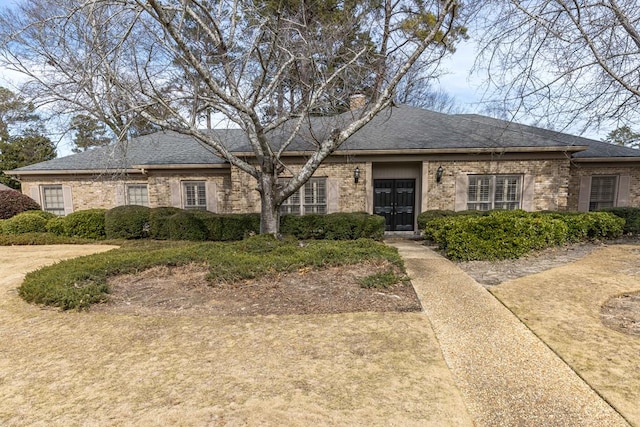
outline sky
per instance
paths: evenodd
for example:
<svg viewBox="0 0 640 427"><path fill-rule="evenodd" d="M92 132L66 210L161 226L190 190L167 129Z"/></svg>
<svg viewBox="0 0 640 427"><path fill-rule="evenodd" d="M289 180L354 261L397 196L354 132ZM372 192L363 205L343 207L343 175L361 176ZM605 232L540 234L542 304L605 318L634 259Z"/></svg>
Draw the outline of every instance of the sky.
<svg viewBox="0 0 640 427"><path fill-rule="evenodd" d="M470 74L477 54L477 47L472 39L460 41L454 54L444 60L441 69L445 72L439 79L440 87L455 99L457 105L464 113L481 113L482 107L481 102L484 88L480 77ZM0 86L15 90L22 78L20 74L0 68ZM72 143L68 139L62 140L58 146L58 157L71 154ZM0 0L0 8L17 4L21 0ZM605 132L593 132L582 136L596 139L602 139Z"/></svg>

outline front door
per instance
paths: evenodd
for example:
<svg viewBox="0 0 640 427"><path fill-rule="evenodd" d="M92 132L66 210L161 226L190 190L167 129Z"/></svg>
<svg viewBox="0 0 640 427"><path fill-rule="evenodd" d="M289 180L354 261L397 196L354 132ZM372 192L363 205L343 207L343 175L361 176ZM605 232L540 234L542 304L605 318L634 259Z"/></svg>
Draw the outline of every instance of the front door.
<svg viewBox="0 0 640 427"><path fill-rule="evenodd" d="M415 179L376 179L374 182L374 214L384 216L386 221L385 231L414 231L414 225L415 185Z"/></svg>

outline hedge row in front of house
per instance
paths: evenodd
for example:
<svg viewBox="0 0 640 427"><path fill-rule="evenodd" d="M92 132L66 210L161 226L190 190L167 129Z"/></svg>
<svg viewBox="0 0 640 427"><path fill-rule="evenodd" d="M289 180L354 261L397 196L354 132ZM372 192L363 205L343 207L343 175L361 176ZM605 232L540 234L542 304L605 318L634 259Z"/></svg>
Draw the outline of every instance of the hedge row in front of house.
<svg viewBox="0 0 640 427"><path fill-rule="evenodd" d="M215 214L207 211L187 210L170 207L149 208L142 206L129 205L114 208L109 210L97 209L78 211L62 217L38 210L33 210L21 213L7 220L0 220L0 234L16 236L26 234L49 233L57 236L97 240L102 239L124 239L128 240L147 238L158 240L219 241L234 241L241 240L247 236L259 233L260 223L260 214ZM363 238L382 239L384 232L384 218L364 213L336 213L324 215L317 214L301 216L288 215L281 218L281 234L294 236L299 239L353 240Z"/></svg>
<svg viewBox="0 0 640 427"><path fill-rule="evenodd" d="M562 244L568 242L575 242L593 239L605 239L619 237L623 233L625 220L611 213L603 212L578 213L574 212L528 212L518 210L514 211L469 212L429 211L419 214L418 223L426 239L433 241L448 258L456 260L493 260L518 258L532 251Z"/></svg>
<svg viewBox="0 0 640 427"><path fill-rule="evenodd" d="M119 206L106 212L106 234L108 239L126 239L149 238L157 240L222 241L230 241L241 240L247 236L260 233L260 214L217 214L206 211L180 209L171 207L149 208L137 206ZM363 213L335 213L323 215L307 215L301 216L287 215L282 217L280 233L284 235L291 235L299 239L353 240L361 238L381 239L384 233L384 218Z"/></svg>
<svg viewBox="0 0 640 427"><path fill-rule="evenodd" d="M92 209L72 213L64 217L58 217L51 213L38 210L31 210L20 213L8 219L0 220L0 234L9 235L18 235L40 233L49 233L58 236L65 237L97 240L105 238L105 209Z"/></svg>

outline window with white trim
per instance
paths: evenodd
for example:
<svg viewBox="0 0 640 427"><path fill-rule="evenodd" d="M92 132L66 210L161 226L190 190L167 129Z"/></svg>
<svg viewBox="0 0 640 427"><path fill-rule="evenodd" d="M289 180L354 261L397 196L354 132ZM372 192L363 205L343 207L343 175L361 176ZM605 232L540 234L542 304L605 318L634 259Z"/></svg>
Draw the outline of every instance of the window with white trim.
<svg viewBox="0 0 640 427"><path fill-rule="evenodd" d="M468 177L467 204L467 209L472 210L480 210L484 211L496 209L505 210L511 210L520 209L521 205L522 191L522 175L471 175Z"/></svg>
<svg viewBox="0 0 640 427"><path fill-rule="evenodd" d="M593 211L605 208L614 207L616 198L617 188L617 176L591 176L591 183L589 205L589 211Z"/></svg>
<svg viewBox="0 0 640 427"><path fill-rule="evenodd" d="M64 201L64 197L63 192L62 185L47 185L42 187L42 207L44 211L52 213L59 216L65 216Z"/></svg>
<svg viewBox="0 0 640 427"><path fill-rule="evenodd" d="M296 215L316 213L323 214L327 212L327 195L326 178L310 178L299 190L294 193L280 206L280 214L292 214Z"/></svg>
<svg viewBox="0 0 640 427"><path fill-rule="evenodd" d="M207 204L206 198L205 183L204 181L185 181L182 183L183 187L183 203L184 209L189 209L206 210Z"/></svg>
<svg viewBox="0 0 640 427"><path fill-rule="evenodd" d="M147 185L141 184L131 184L127 186L127 204L132 205L149 206L148 194L148 190Z"/></svg>

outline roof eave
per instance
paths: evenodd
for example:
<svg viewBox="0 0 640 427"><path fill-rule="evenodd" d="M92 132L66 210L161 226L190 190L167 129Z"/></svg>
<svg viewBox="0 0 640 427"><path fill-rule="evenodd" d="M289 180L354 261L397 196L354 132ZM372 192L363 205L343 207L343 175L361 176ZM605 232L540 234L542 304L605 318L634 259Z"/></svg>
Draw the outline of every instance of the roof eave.
<svg viewBox="0 0 640 427"><path fill-rule="evenodd" d="M230 169L230 163L221 163L219 164L148 164L150 165L143 164L137 165L133 165L134 168L138 168L141 170L165 170L188 169Z"/></svg>
<svg viewBox="0 0 640 427"><path fill-rule="evenodd" d="M640 162L640 156L636 157L595 157L575 158L571 159L577 163L588 163L617 162L621 163Z"/></svg>
<svg viewBox="0 0 640 427"><path fill-rule="evenodd" d="M352 149L347 149L337 150L332 154L337 155L352 155L356 154L363 155L392 155L397 154L401 155L412 154L422 154L426 155L433 154L464 154L519 153L552 152L576 152L583 151L589 148L588 146L574 146L524 147L498 147L476 148L439 148L405 149L368 150ZM283 154L289 156L307 156L313 153L312 151L288 151ZM247 157L255 155L251 152L244 152L240 153L233 153L241 157Z"/></svg>
<svg viewBox="0 0 640 427"><path fill-rule="evenodd" d="M36 170L26 170L22 171L16 170L5 171L5 174L14 176L29 175L92 175L110 173L115 173L142 174L140 169L127 168L125 169L115 168L113 169L78 169Z"/></svg>

